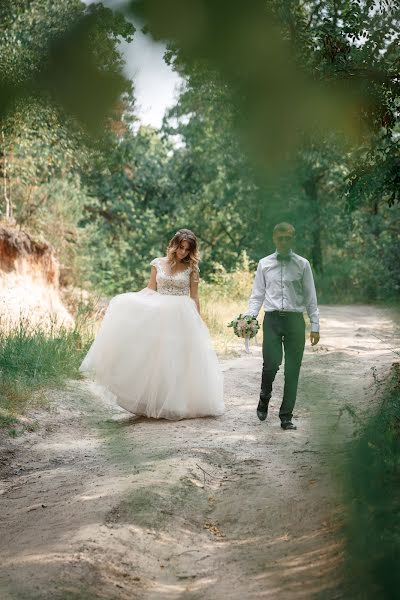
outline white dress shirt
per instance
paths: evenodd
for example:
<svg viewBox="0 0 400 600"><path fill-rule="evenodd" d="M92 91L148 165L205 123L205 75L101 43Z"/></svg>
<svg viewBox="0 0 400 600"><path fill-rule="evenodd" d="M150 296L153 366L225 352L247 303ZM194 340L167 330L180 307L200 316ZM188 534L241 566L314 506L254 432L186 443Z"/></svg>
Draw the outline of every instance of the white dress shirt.
<svg viewBox="0 0 400 600"><path fill-rule="evenodd" d="M277 259L277 250L272 254L263 258L259 261L249 302L249 309L247 314L257 317L263 302L265 312L280 311L307 313L310 319L312 332L319 332L319 313L313 275L309 261L290 250L289 254L290 260L286 262Z"/></svg>

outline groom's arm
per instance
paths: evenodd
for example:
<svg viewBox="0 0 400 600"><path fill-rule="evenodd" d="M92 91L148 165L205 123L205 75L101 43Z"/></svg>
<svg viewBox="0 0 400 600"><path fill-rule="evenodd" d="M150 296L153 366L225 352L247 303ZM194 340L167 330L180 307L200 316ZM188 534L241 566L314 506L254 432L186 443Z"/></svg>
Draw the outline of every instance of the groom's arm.
<svg viewBox="0 0 400 600"><path fill-rule="evenodd" d="M310 320L311 328L311 332L310 337L312 345L316 345L319 341L320 336L319 335L319 311L317 303L317 298L312 270L309 262L307 260L303 275L303 291L306 309Z"/></svg>
<svg viewBox="0 0 400 600"><path fill-rule="evenodd" d="M261 261L259 261L255 277L253 284L252 292L249 301L248 310L246 314L257 317L263 303L265 296L266 287L265 280L261 264Z"/></svg>

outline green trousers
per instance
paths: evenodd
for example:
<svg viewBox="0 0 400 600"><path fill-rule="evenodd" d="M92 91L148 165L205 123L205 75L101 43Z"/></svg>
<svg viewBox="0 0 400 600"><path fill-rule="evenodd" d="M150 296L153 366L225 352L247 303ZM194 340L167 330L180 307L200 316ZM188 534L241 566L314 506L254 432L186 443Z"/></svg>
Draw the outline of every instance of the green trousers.
<svg viewBox="0 0 400 600"><path fill-rule="evenodd" d="M282 362L284 351L284 388L283 399L280 409L279 416L282 421L291 420L296 399L299 375L305 344L305 323L302 313L287 313L283 315L278 311L265 313L263 324L263 365L260 398L263 402L268 403L272 393L272 386L277 372Z"/></svg>

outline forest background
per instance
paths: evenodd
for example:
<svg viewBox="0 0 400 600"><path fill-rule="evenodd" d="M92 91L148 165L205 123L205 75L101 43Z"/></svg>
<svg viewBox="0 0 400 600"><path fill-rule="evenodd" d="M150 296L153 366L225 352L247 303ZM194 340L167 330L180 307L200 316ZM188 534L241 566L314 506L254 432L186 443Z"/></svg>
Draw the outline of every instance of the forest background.
<svg viewBox="0 0 400 600"><path fill-rule="evenodd" d="M297 229L296 250L311 260L320 303L394 303L399 298L400 284L400 95L399 4L397 0L253 0L247 3L231 0L120 0L113 11L100 4L87 5L77 0L17 0L0 2L0 216L2 224L21 229L52 244L61 263L61 285L107 296L144 287L151 259L164 254L167 242L176 230L185 226L197 233L201 246L202 298L207 298L205 316L212 331L225 329L239 303L244 309L256 262L273 250L271 235L275 222L290 221ZM397 598L400 545L398 487L400 401L398 375L385 393L386 403L360 434L353 454L349 455L347 529L351 559L348 567L364 598ZM9 335L1 331L0 425L16 433L17 419L44 388L78 376L78 367L88 344L77 329L48 337L44 332L27 333L21 329ZM130 17L152 37L167 42L166 62L183 78L182 89L159 129L142 126L135 115L135 85L124 75L119 43L136 35ZM385 591L375 596L371 582Z"/></svg>
<svg viewBox="0 0 400 600"><path fill-rule="evenodd" d="M1 23L2 85L0 169L1 217L54 245L62 266L62 284L94 289L105 296L145 286L151 258L164 254L167 241L178 228L193 228L201 243L203 279L211 281L242 267L244 251L250 260L250 272L258 259L272 251L271 233L276 221L291 221L297 229L297 251L311 260L321 302L367 302L396 300L400 289L399 191L400 187L398 6L387 2L254 2L250 10L230 2L122 2L125 15L96 4L88 6L76 0L55 3L45 0L3 2ZM135 29L126 16L145 21L153 36L168 40L166 59L185 81L174 106L168 111L160 129L142 126L135 116L134 86L123 74L119 40L131 40ZM201 4L211 27L198 25L198 9Z"/></svg>

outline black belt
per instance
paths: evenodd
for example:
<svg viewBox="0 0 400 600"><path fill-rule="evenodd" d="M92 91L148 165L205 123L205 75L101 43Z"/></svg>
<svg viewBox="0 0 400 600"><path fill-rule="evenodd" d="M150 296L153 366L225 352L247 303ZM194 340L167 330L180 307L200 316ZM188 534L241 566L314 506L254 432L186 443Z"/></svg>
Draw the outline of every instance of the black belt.
<svg viewBox="0 0 400 600"><path fill-rule="evenodd" d="M302 315L302 312L292 311L276 310L274 311L270 311L269 315L270 314L274 314L277 315L281 317L286 317L292 315Z"/></svg>

